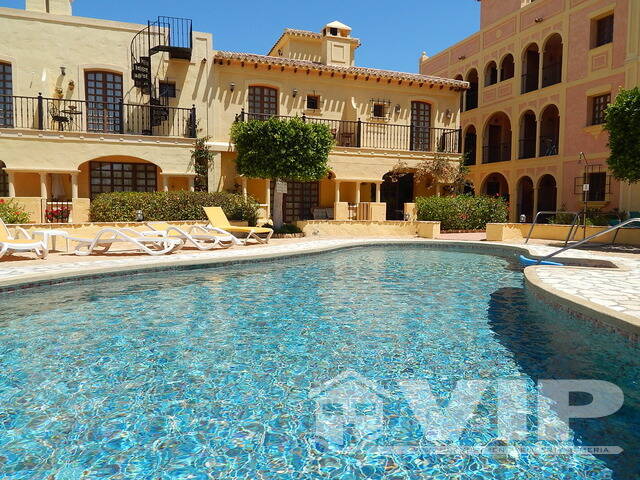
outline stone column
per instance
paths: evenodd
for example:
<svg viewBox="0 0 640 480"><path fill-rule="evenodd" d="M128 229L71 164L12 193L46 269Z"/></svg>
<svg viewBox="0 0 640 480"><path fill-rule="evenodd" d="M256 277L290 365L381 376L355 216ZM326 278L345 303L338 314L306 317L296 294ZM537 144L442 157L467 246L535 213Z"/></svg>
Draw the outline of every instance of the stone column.
<svg viewBox="0 0 640 480"><path fill-rule="evenodd" d="M42 198L46 200L48 199L47 178L48 174L46 172L42 172L38 175L40 175L40 192L41 198Z"/></svg>
<svg viewBox="0 0 640 480"><path fill-rule="evenodd" d="M355 182L355 203L358 204L360 203L361 196L360 194L360 190L361 182Z"/></svg>
<svg viewBox="0 0 640 480"><path fill-rule="evenodd" d="M14 197L16 196L15 187L15 176L14 172L6 172L8 177L8 193L9 197Z"/></svg>
<svg viewBox="0 0 640 480"><path fill-rule="evenodd" d="M375 192L375 202L377 203L381 203L381 183L383 182L375 182L376 187Z"/></svg>
<svg viewBox="0 0 640 480"><path fill-rule="evenodd" d="M340 201L340 184L341 182L337 180L335 180L335 194L334 201L335 203L339 203Z"/></svg>
<svg viewBox="0 0 640 480"><path fill-rule="evenodd" d="M72 173L71 176L71 192L72 200L79 198L78 185L78 178L79 174L77 173Z"/></svg>
<svg viewBox="0 0 640 480"><path fill-rule="evenodd" d="M162 190L166 192L169 191L169 179L167 175L162 175Z"/></svg>
<svg viewBox="0 0 640 480"><path fill-rule="evenodd" d="M194 183L194 179L196 179L192 176L190 176L189 175L188 180L189 191L195 191Z"/></svg>
<svg viewBox="0 0 640 480"><path fill-rule="evenodd" d="M248 194L247 187L247 179L246 177L242 177L241 180L242 189L242 193L245 198L247 198Z"/></svg>

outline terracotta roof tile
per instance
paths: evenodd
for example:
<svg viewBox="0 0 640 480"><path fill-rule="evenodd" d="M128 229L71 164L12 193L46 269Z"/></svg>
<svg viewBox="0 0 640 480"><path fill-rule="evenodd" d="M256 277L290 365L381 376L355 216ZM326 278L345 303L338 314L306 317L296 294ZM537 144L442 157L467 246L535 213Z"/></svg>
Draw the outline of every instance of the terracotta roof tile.
<svg viewBox="0 0 640 480"><path fill-rule="evenodd" d="M318 71L323 71L357 75L371 76L396 80L403 80L444 85L464 89L469 89L469 83L464 81L426 75L395 71L352 66L350 67L332 66L305 60L301 60L272 56L238 52L217 51L214 56L214 60L234 60L258 63L277 66L288 66L302 68L306 68Z"/></svg>

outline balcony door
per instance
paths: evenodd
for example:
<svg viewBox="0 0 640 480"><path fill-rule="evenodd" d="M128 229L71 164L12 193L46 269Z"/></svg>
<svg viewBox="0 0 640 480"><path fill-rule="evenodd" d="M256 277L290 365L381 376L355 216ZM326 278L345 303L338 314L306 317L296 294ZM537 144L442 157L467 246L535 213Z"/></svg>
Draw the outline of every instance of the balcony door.
<svg viewBox="0 0 640 480"><path fill-rule="evenodd" d="M249 88L248 105L249 119L264 119L278 115L278 90L274 88L259 86L250 86Z"/></svg>
<svg viewBox="0 0 640 480"><path fill-rule="evenodd" d="M0 62L0 128L3 127L8 128L13 126L13 110L12 87L12 65L9 63L4 63Z"/></svg>
<svg viewBox="0 0 640 480"><path fill-rule="evenodd" d="M429 151L431 146L430 141L431 111L431 105L425 102L413 101L411 105L411 150L418 151Z"/></svg>
<svg viewBox="0 0 640 480"><path fill-rule="evenodd" d="M122 75L113 72L93 71L88 71L85 75L86 94L87 106L87 130L91 132L120 133L123 119L121 117L120 104L123 98L123 82Z"/></svg>

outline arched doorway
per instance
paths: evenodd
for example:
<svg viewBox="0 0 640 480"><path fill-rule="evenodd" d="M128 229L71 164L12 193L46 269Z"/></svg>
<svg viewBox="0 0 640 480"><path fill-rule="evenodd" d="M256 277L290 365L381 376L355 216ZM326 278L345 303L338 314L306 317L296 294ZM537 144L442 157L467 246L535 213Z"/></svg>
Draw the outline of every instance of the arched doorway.
<svg viewBox="0 0 640 480"><path fill-rule="evenodd" d="M476 69L472 69L467 75L467 81L470 85L470 89L466 90L465 111L474 109L478 107L478 73Z"/></svg>
<svg viewBox="0 0 640 480"><path fill-rule="evenodd" d="M511 139L512 137L511 124L509 117L503 112L497 112L491 116L485 128L483 139L483 163L491 163L511 160Z"/></svg>
<svg viewBox="0 0 640 480"><path fill-rule="evenodd" d="M563 46L561 35L556 33L549 38L544 45L543 54L542 88L560 83L562 80L562 68Z"/></svg>
<svg viewBox="0 0 640 480"><path fill-rule="evenodd" d="M383 182L381 185L381 201L386 203L387 217L388 220L404 220L404 204L413 202L414 178L414 173L407 173L398 177L387 172L383 178Z"/></svg>
<svg viewBox="0 0 640 480"><path fill-rule="evenodd" d="M484 83L485 87L493 85L498 83L498 70L497 65L495 61L491 61L485 68L485 81Z"/></svg>
<svg viewBox="0 0 640 480"><path fill-rule="evenodd" d="M555 178L549 174L545 174L538 180L538 190L537 211L557 211L557 186Z"/></svg>
<svg viewBox="0 0 640 480"><path fill-rule="evenodd" d="M558 155L559 151L559 143L560 121L558 108L554 105L549 105L544 110L540 119L540 157Z"/></svg>
<svg viewBox="0 0 640 480"><path fill-rule="evenodd" d="M537 44L533 43L527 47L523 53L522 60L523 75L522 76L522 88L521 93L526 93L539 89L540 56L539 49Z"/></svg>
<svg viewBox="0 0 640 480"><path fill-rule="evenodd" d="M470 166L476 164L477 137L476 129L474 125L470 125L466 130L464 138L464 165Z"/></svg>
<svg viewBox="0 0 640 480"><path fill-rule="evenodd" d="M526 221L530 223L533 219L534 201L534 187L532 179L528 176L524 176L518 181L517 188L517 214L518 220L522 214L526 217Z"/></svg>
<svg viewBox="0 0 640 480"><path fill-rule="evenodd" d="M481 191L483 195L492 196L502 196L507 202L509 199L509 190L508 183L505 177L500 173L495 172L487 176L483 182L482 186Z"/></svg>
<svg viewBox="0 0 640 480"><path fill-rule="evenodd" d="M514 58L512 54L507 54L503 59L501 63L500 72L500 81L504 81L513 78L515 74L515 67Z"/></svg>
<svg viewBox="0 0 640 480"><path fill-rule="evenodd" d="M534 158L536 154L537 123L535 113L529 109L522 115L520 123L519 150L519 158L522 159Z"/></svg>

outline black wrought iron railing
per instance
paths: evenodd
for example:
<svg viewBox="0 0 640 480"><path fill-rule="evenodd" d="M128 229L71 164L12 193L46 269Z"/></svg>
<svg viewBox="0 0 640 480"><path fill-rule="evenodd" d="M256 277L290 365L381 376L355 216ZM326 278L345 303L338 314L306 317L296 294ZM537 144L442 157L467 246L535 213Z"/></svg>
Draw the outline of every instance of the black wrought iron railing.
<svg viewBox="0 0 640 480"><path fill-rule="evenodd" d="M299 117L305 122L323 124L328 126L338 146L346 147L420 151L429 151L447 153L461 153L461 131L457 129L434 128L411 125L403 125L373 122L337 120L303 116ZM263 120L273 117L288 119L297 117L249 113L243 111L236 116L236 121Z"/></svg>
<svg viewBox="0 0 640 480"><path fill-rule="evenodd" d="M499 144L495 144L487 145L483 147L483 164L507 161L511 160L511 143L501 143Z"/></svg>
<svg viewBox="0 0 640 480"><path fill-rule="evenodd" d="M538 80L539 75L538 72L534 72L530 73L522 74L522 80L521 93L527 93L538 89Z"/></svg>
<svg viewBox="0 0 640 480"><path fill-rule="evenodd" d="M539 156L542 157L558 155L558 147L559 143L557 137L549 136L540 136L540 151Z"/></svg>
<svg viewBox="0 0 640 480"><path fill-rule="evenodd" d="M543 67L542 74L542 88L549 86L560 83L562 80L562 63L555 63Z"/></svg>
<svg viewBox="0 0 640 480"><path fill-rule="evenodd" d="M91 132L111 134L126 134L196 138L196 107L182 108L159 105L145 105L120 102L97 102L81 100L56 99L42 97L12 96L0 95L0 128L15 128L67 132Z"/></svg>
<svg viewBox="0 0 640 480"><path fill-rule="evenodd" d="M534 158L536 155L536 138L526 138L524 139L520 139L519 144L519 159L525 159Z"/></svg>

